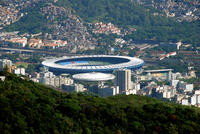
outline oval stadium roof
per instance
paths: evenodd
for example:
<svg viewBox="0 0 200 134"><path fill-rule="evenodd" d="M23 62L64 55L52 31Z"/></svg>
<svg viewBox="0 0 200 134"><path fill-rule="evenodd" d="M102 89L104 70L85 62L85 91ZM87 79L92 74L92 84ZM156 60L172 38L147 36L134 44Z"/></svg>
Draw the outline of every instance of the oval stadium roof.
<svg viewBox="0 0 200 134"><path fill-rule="evenodd" d="M76 74L71 77L75 80L86 81L103 81L112 80L116 77L112 74L104 73L94 72L90 72L92 73L86 73Z"/></svg>
<svg viewBox="0 0 200 134"><path fill-rule="evenodd" d="M74 73L87 72L110 72L117 69L124 69L122 68L131 69L136 69L141 67L144 65L144 61L141 59L134 57L122 56L104 55L86 55L82 56L79 56L63 57L51 59L48 59L42 62L42 66L43 65L55 71L61 71L65 73L71 73L76 72ZM109 58L110 61L114 63L111 64L101 65L93 65L82 63L76 63L72 60L80 60L84 58L86 58L92 61L92 60L99 59L99 58L103 61ZM68 61L69 64L59 64L60 61ZM123 62L119 62L120 60ZM116 60L117 62L115 63ZM119 61L117 61L118 59Z"/></svg>

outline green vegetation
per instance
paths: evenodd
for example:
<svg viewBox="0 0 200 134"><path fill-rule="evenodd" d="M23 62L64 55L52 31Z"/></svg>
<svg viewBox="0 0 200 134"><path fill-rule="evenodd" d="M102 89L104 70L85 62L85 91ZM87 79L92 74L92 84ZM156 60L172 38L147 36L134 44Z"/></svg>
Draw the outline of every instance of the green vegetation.
<svg viewBox="0 0 200 134"><path fill-rule="evenodd" d="M39 2L41 3L37 4L33 7L29 7L23 11L25 14L25 16L23 17L18 21L10 25L5 28L8 31L20 31L22 33L32 33L47 32L51 32L51 28L50 30L47 25L48 20L43 16L40 10L40 8L44 6L44 4L43 2Z"/></svg>
<svg viewBox="0 0 200 134"><path fill-rule="evenodd" d="M8 59L12 61L13 62L17 62L18 57L19 59L19 54L14 54L16 53L12 54L2 54L0 57L0 59Z"/></svg>
<svg viewBox="0 0 200 134"><path fill-rule="evenodd" d="M187 42L196 44L200 44L200 30L199 21L193 22L184 22L180 23L175 21L175 19L167 18L161 11L141 6L134 2L130 0L103 0L99 1L93 0L61 0L56 3L61 6L67 7L71 6L81 18L88 22L98 22L96 21L111 22L119 26L125 28L133 27L137 29L137 31L125 37L125 38L130 39L139 40L143 41L144 40L170 41L177 41L182 40L183 42ZM153 13L160 13L161 15L154 16Z"/></svg>
<svg viewBox="0 0 200 134"><path fill-rule="evenodd" d="M26 73L31 74L31 73L39 71L39 68L42 66L39 64L29 64L26 69Z"/></svg>
<svg viewBox="0 0 200 134"><path fill-rule="evenodd" d="M171 61L165 60L159 61L158 65L161 66L165 67L166 68L170 68L174 70L174 72L181 72L181 73L189 71L188 70L188 64L182 61L177 59L178 60Z"/></svg>
<svg viewBox="0 0 200 134"><path fill-rule="evenodd" d="M161 86L165 85L169 85L169 82L167 81L156 81L157 85Z"/></svg>
<svg viewBox="0 0 200 134"><path fill-rule="evenodd" d="M20 63L16 64L16 67L18 67L21 68L19 67L23 68L27 68L29 64L27 63Z"/></svg>
<svg viewBox="0 0 200 134"><path fill-rule="evenodd" d="M47 29L46 22L45 18L42 16L40 12L30 12L29 14L24 17L19 20L21 21L18 21L7 27L7 31L19 31L23 33L27 33L25 32L32 33L36 33L49 31Z"/></svg>
<svg viewBox="0 0 200 134"><path fill-rule="evenodd" d="M148 7L144 7L130 0L103 0L99 1L95 0L60 0L53 4L58 6L62 6L66 8L72 9L73 13L78 15L82 18L87 22L96 22L100 21L107 22L111 22L121 28L129 29L130 28L136 28L136 31L131 34L125 36L125 39L132 39L138 41L150 40L155 41L164 41L168 42L171 41L175 42L181 40L184 42L191 43L195 46L199 45L200 41L200 28L199 21L189 22L177 22L172 18L167 18L161 11ZM43 1L37 4L33 7L30 7L22 12L29 13L23 17L17 22L5 28L9 31L17 31L33 33L44 32L48 32L50 33L54 30L48 28L48 20L42 15L41 11L41 7L45 6L47 2ZM112 37L106 39L106 43L107 42L113 43ZM58 21L65 19L65 16L62 16L62 19L58 17L57 20ZM54 23L53 21L49 23ZM155 13L159 15L155 15Z"/></svg>
<svg viewBox="0 0 200 134"><path fill-rule="evenodd" d="M24 60L24 62L33 63L35 63L40 64L42 61L41 57L36 54L32 55L34 56L29 57L29 58Z"/></svg>
<svg viewBox="0 0 200 134"><path fill-rule="evenodd" d="M13 75L3 73L7 76L4 82L0 81L0 134L11 133L19 134L28 133L84 133L89 134L93 133L98 134L107 133L111 134L130 133L149 133L147 134L156 133L200 133L200 110L193 107L188 107L160 101L153 98L129 95L129 96L120 95L115 97L103 98L81 94L76 94L62 93L30 81L24 80Z"/></svg>

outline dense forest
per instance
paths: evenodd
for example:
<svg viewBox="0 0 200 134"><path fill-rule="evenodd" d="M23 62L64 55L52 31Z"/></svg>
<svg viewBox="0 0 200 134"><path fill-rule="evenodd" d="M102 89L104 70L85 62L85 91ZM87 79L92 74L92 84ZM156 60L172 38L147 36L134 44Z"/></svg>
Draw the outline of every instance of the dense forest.
<svg viewBox="0 0 200 134"><path fill-rule="evenodd" d="M197 46L200 42L200 29L199 20L192 22L177 22L175 19L166 17L164 13L159 10L148 7L144 7L138 4L132 0L103 0L99 1L93 0L60 0L53 4L57 6L62 6L73 11L73 13L79 16L86 22L94 23L100 21L107 22L111 22L116 25L122 28L128 29L129 28L136 28L137 31L130 34L125 37L127 39L132 39L136 41L152 40L157 41L170 41L175 42L181 40L184 42L191 43ZM43 17L39 8L45 6L47 2L52 2L50 0L46 2L42 1L37 6L33 7L29 7L28 9L24 9L24 12L29 13L23 17L17 22L5 28L9 31L18 30L24 32L36 33L41 31L44 32L50 32L54 29L49 29L47 25L47 20Z"/></svg>
<svg viewBox="0 0 200 134"><path fill-rule="evenodd" d="M154 133L200 133L200 111L198 108L183 106L176 104L164 102L152 98L133 95L126 96L122 95L116 96L114 97L102 98L81 93L67 93L59 92L36 83L18 77L12 74L4 73L0 74L6 76L6 81L0 81L0 133L3 134L13 133L17 134L30 133L72 133L84 133L89 134L93 133L97 134L108 133L106 134L137 133L145 133L149 134Z"/></svg>

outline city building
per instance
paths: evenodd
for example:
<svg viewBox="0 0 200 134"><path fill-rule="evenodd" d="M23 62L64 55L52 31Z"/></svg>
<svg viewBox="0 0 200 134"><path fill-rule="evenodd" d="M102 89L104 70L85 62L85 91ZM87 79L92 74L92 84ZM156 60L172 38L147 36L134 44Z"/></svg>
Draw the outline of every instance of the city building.
<svg viewBox="0 0 200 134"><path fill-rule="evenodd" d="M176 88L179 82L179 80L171 80L170 83L170 85Z"/></svg>
<svg viewBox="0 0 200 134"><path fill-rule="evenodd" d="M7 66L9 70L10 73L11 71L11 69L12 65L13 65L11 60L4 59L0 59L0 71L4 71L2 70Z"/></svg>
<svg viewBox="0 0 200 134"><path fill-rule="evenodd" d="M170 87L172 86L165 85L163 86L157 86L152 89L152 93L151 95L152 97L161 98L159 99L164 98L169 99L175 96L176 92L176 88Z"/></svg>
<svg viewBox="0 0 200 134"><path fill-rule="evenodd" d="M197 95L194 95L190 97L189 100L190 104L192 105L196 105L197 103Z"/></svg>
<svg viewBox="0 0 200 134"><path fill-rule="evenodd" d="M120 69L122 70L117 70L116 73L116 85L119 86L119 93L122 93L127 91L131 89L132 88L131 85L132 85L131 78L131 70L125 69Z"/></svg>
<svg viewBox="0 0 200 134"><path fill-rule="evenodd" d="M52 73L54 72L44 71L46 72L41 72L40 75L41 78L44 78L56 76Z"/></svg>
<svg viewBox="0 0 200 134"><path fill-rule="evenodd" d="M6 41L14 43L19 46L24 47L27 45L27 38L25 37L21 38L12 38L9 40Z"/></svg>
<svg viewBox="0 0 200 134"><path fill-rule="evenodd" d="M145 81L146 80L165 80L169 81L172 80L172 70L174 69L162 69L158 70L148 70L144 71L144 73L146 77Z"/></svg>
<svg viewBox="0 0 200 134"><path fill-rule="evenodd" d="M193 84L189 84L185 82L181 81L180 81L178 85L179 90L185 92L192 92L194 87Z"/></svg>
<svg viewBox="0 0 200 134"><path fill-rule="evenodd" d="M25 75L25 68L15 68L17 69L13 69L12 72L13 73L19 75Z"/></svg>
<svg viewBox="0 0 200 134"><path fill-rule="evenodd" d="M195 93L196 95L200 95L200 90L196 90Z"/></svg>
<svg viewBox="0 0 200 134"><path fill-rule="evenodd" d="M31 38L28 42L29 47L35 48L39 48L44 45L41 39L39 39Z"/></svg>
<svg viewBox="0 0 200 134"><path fill-rule="evenodd" d="M186 98L185 98L181 100L181 104L184 105L189 105L188 99Z"/></svg>
<svg viewBox="0 0 200 134"><path fill-rule="evenodd" d="M98 95L102 97L113 96L119 94L119 87L117 86L110 86L112 87L106 86L102 86L104 87L98 87Z"/></svg>
<svg viewBox="0 0 200 134"><path fill-rule="evenodd" d="M68 77L62 76L56 76L51 72L45 71L47 72L44 72L40 73L40 83L42 83L46 85L57 87L62 87L62 85L71 85L75 82L73 80Z"/></svg>
<svg viewBox="0 0 200 134"><path fill-rule="evenodd" d="M86 88L85 90L84 85L80 84L74 84L70 85L62 85L62 89L68 92L82 92L86 91Z"/></svg>

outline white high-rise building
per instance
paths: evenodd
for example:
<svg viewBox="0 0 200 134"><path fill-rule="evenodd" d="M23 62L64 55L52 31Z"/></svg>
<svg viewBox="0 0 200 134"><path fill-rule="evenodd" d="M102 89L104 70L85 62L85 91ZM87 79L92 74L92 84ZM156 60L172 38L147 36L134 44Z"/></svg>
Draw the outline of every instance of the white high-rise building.
<svg viewBox="0 0 200 134"><path fill-rule="evenodd" d="M119 86L119 93L122 93L130 89L131 89L131 84L132 86L131 81L131 70L125 69L121 69L123 70L117 70L116 73L116 85Z"/></svg>

